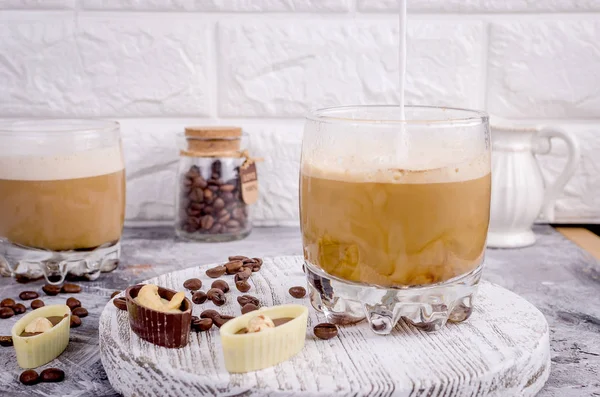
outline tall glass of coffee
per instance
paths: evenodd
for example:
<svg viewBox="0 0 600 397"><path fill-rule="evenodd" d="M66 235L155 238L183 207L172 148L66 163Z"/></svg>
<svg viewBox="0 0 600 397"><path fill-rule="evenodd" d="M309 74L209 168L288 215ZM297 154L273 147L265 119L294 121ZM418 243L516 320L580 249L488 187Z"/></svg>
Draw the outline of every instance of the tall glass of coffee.
<svg viewBox="0 0 600 397"><path fill-rule="evenodd" d="M125 175L119 127L117 122L94 120L1 120L0 125L0 235L0 273L28 279L44 277L51 283L61 283L67 275L77 278L95 279L103 271L110 271L117 267L120 250L119 243L123 227L125 204Z"/></svg>
<svg viewBox="0 0 600 397"><path fill-rule="evenodd" d="M398 106L353 106L317 110L307 117L302 150L300 185L300 210L306 273L308 278L312 305L334 323L352 323L367 318L374 332L387 335L400 318L426 330L437 330L448 321L459 322L469 318L484 259L491 198L490 134L487 115L483 112L461 109L433 107L405 107L404 119Z"/></svg>

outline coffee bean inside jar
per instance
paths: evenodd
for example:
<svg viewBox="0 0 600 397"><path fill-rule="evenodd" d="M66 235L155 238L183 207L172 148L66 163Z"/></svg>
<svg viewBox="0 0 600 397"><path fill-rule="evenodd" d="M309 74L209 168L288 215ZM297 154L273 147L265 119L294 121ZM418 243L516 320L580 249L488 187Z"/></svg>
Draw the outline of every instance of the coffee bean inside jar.
<svg viewBox="0 0 600 397"><path fill-rule="evenodd" d="M248 207L243 198L240 174L240 167L245 160L240 151L241 129L236 127L188 127L185 132L186 145L181 151L178 182L176 232L179 237L203 241L229 241L243 238L249 234L251 230Z"/></svg>

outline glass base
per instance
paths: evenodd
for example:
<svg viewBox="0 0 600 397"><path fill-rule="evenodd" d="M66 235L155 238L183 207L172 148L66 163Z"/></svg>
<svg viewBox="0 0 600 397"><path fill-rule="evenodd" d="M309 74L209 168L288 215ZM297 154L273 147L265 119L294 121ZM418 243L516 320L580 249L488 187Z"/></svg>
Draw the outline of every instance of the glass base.
<svg viewBox="0 0 600 397"><path fill-rule="evenodd" d="M308 280L311 304L317 310L323 312L329 322L337 324L353 324L367 318L371 329L377 334L386 335L390 333L398 321L403 318L410 323L426 331L436 331L443 327L447 321L461 322L469 318L472 312L474 298L481 275L482 269L481 265L469 273L441 283L431 285L402 288L389 288L346 281L333 276L305 261L305 270Z"/></svg>
<svg viewBox="0 0 600 397"><path fill-rule="evenodd" d="M176 228L175 232L177 237L184 240L194 241L201 242L229 242L234 241L241 240L245 238L251 233L251 229L241 231L234 233L222 233L217 234L211 233L199 233L197 232L189 233L183 230Z"/></svg>
<svg viewBox="0 0 600 397"><path fill-rule="evenodd" d="M61 284L66 279L79 279L94 280L98 278L101 272L109 272L114 270L118 267L120 254L120 242L103 245L93 250L81 251L63 251L57 252L26 247L0 240L0 274L4 276L12 276L22 280L32 280L45 277L49 284Z"/></svg>

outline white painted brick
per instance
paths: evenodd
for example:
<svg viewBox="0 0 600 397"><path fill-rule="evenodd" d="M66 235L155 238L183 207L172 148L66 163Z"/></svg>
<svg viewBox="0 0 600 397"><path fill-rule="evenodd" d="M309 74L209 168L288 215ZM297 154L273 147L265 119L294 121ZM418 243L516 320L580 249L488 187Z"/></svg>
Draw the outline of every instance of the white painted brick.
<svg viewBox="0 0 600 397"><path fill-rule="evenodd" d="M377 23L299 22L294 23L284 22L262 23L263 22L225 23L219 24L220 114L227 116L296 116L304 114L311 107L360 103L396 103L398 99L398 33L396 24L392 22ZM410 21L409 30L406 103L474 107L481 107L482 73L482 44L483 26L477 22L456 24L450 22Z"/></svg>
<svg viewBox="0 0 600 397"><path fill-rule="evenodd" d="M133 10L176 11L224 11L247 12L325 12L346 11L348 8L348 0L235 0L83 0L83 7L90 9Z"/></svg>
<svg viewBox="0 0 600 397"><path fill-rule="evenodd" d="M408 1L408 11L421 12L537 12L544 11L549 12L572 11L589 11L600 10L600 0L418 0L416 1ZM362 11L396 11L398 8L398 0L358 0L358 9Z"/></svg>
<svg viewBox="0 0 600 397"><path fill-rule="evenodd" d="M200 123L192 120L177 122L122 120L121 124L127 176L127 203L126 220L135 222L172 220L174 215L175 185L179 158L176 142L176 133L183 131L184 126ZM291 121L274 125L253 122L245 123L243 127L248 136L248 150L253 157L263 157L266 161L258 163L260 197L258 203L252 206L253 219L257 225L285 225L298 223L298 183L299 163L303 122Z"/></svg>
<svg viewBox="0 0 600 397"><path fill-rule="evenodd" d="M133 116L206 115L209 111L207 64L209 58L208 43L210 37L208 25L192 20L183 20L168 24L162 20L133 16L126 18L81 18L48 16L42 20L8 20L0 23L0 54L8 54L0 68L0 116Z"/></svg>
<svg viewBox="0 0 600 397"><path fill-rule="evenodd" d="M598 118L600 114L600 40L600 21L586 20L574 21L510 22L492 25L489 59L488 86L488 108L492 113L509 118Z"/></svg>
<svg viewBox="0 0 600 397"><path fill-rule="evenodd" d="M33 9L37 10L44 9L64 9L73 8L75 4L75 0L0 0L0 9Z"/></svg>

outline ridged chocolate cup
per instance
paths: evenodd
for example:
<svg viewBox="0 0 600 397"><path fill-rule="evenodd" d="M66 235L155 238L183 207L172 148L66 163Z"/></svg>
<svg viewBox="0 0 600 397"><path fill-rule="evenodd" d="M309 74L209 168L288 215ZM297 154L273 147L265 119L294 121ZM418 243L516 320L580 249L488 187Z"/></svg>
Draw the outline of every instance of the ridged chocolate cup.
<svg viewBox="0 0 600 397"><path fill-rule="evenodd" d="M184 299L180 307L181 313L166 313L157 311L143 306L139 304L134 300L137 296L144 283L129 287L126 291L126 298L129 320L131 328L136 335L145 340L156 345L168 348L180 348L187 345L191 326L192 306L188 298ZM161 297L165 299L170 300L177 292L166 288L158 287L158 292Z"/></svg>

